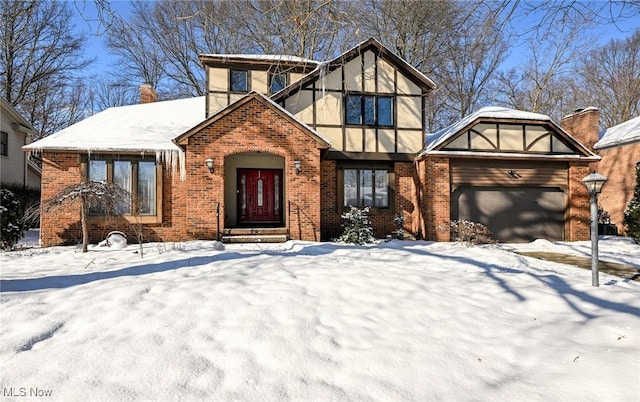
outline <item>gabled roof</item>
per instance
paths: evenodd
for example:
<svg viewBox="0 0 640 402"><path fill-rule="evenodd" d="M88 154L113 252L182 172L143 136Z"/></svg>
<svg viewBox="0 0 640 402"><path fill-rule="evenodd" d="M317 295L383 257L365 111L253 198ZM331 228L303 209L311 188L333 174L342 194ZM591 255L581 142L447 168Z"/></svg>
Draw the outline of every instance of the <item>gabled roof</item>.
<svg viewBox="0 0 640 402"><path fill-rule="evenodd" d="M179 149L171 140L204 119L205 103L205 96L183 99L109 108L70 126L56 133L23 147L24 150L68 151L82 152L86 151L97 152L152 152L179 151Z"/></svg>
<svg viewBox="0 0 640 402"><path fill-rule="evenodd" d="M437 86L433 81L402 58L390 50L374 38L371 38L357 45L330 61L319 64L317 68L298 81L292 83L285 88L271 96L273 100L277 101L287 96L291 93L326 74L347 63L367 50L373 49L382 55L403 72L417 85L423 88L433 89Z"/></svg>
<svg viewBox="0 0 640 402"><path fill-rule="evenodd" d="M640 115L627 121L607 129L603 132L599 141L594 144L594 149L603 149L636 143L640 142Z"/></svg>
<svg viewBox="0 0 640 402"><path fill-rule="evenodd" d="M37 132L31 123L24 118L14 107L12 104L7 101L4 97L0 96L0 108L11 117L18 126L17 128L14 127L15 130L25 134L37 134Z"/></svg>
<svg viewBox="0 0 640 402"><path fill-rule="evenodd" d="M276 103L264 95L254 91L252 91L235 102L196 125L175 138L173 142L178 145L183 146L188 144L188 138L201 130L207 126L230 114L243 106L252 100L257 100L306 133L315 140L316 140L320 148L328 148L331 146L330 142L323 137L316 131L300 120Z"/></svg>
<svg viewBox="0 0 640 402"><path fill-rule="evenodd" d="M442 151L443 148L456 137L478 123L485 122L514 124L545 124L551 127L568 142L580 151L582 157L593 158L596 160L600 159L588 149L560 127L547 115L496 106L490 106L482 108L451 125L434 133L426 134L426 147L417 155L420 157L427 154L442 153L446 153L467 154L472 153L477 154L477 152L463 151ZM481 154L489 156L494 154L482 152ZM529 157L532 155L526 154L522 155ZM543 157L549 157L544 154ZM517 154L510 154L514 156Z"/></svg>

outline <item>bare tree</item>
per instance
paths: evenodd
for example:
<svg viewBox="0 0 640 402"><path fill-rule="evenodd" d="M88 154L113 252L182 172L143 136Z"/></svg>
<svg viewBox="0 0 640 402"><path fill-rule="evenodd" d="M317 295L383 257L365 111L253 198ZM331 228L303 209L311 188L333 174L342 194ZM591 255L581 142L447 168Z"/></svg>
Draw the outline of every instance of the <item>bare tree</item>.
<svg viewBox="0 0 640 402"><path fill-rule="evenodd" d="M340 30L347 17L343 10L346 3L329 0L242 0L234 2L235 26L246 40L255 46L257 52L269 54L286 54L319 60L329 59L336 55L339 47Z"/></svg>
<svg viewBox="0 0 640 402"><path fill-rule="evenodd" d="M129 198L129 193L120 187L111 183L96 181L88 181L68 186L43 203L43 208L48 211L65 206L69 204L79 203L82 232L82 253L87 252L89 238L87 217L90 209L96 207L107 212L114 211L119 203L126 202Z"/></svg>
<svg viewBox="0 0 640 402"><path fill-rule="evenodd" d="M623 122L640 115L640 28L625 40L613 40L604 46L586 54L581 61L580 66L582 101L599 107L601 112L601 121L604 127L609 127Z"/></svg>
<svg viewBox="0 0 640 402"><path fill-rule="evenodd" d="M85 42L83 37L73 34L73 27L71 23L71 12L67 3L52 1L14 1L2 0L0 4L0 40L2 44L0 51L0 85L3 96L32 122L43 136L56 131L76 121L81 117L73 109L78 109L78 99L74 90L77 85L78 73L91 62L82 58L82 48ZM67 109L62 113L66 116L61 119L50 118L52 114L59 113L61 109Z"/></svg>
<svg viewBox="0 0 640 402"><path fill-rule="evenodd" d="M550 27L545 33L546 41L540 42L534 38L529 38L521 54L523 59L522 63L505 71L500 72L493 88L493 96L495 101L513 108L551 115L559 119L570 108L574 108L580 106L573 104L574 87L570 85L574 80L577 62L582 52L589 49L594 42L593 38L585 34L589 25L581 24L563 25Z"/></svg>
<svg viewBox="0 0 640 402"><path fill-rule="evenodd" d="M128 22L121 18L114 18L107 27L107 46L111 53L119 57L121 68L118 68L116 73L119 78L125 82L129 81L133 87L146 82L157 88L163 76L166 59L163 55L159 45L150 37L145 25L146 14L151 12L152 4L143 2L135 2L131 21Z"/></svg>

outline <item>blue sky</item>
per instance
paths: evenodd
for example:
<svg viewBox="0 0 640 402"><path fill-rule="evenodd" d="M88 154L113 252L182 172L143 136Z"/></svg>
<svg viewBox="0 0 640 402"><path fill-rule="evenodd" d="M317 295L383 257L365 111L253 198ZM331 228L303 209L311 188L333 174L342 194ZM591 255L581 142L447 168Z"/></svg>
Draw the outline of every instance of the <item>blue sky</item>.
<svg viewBox="0 0 640 402"><path fill-rule="evenodd" d="M115 58L107 52L103 27L100 24L95 5L94 0L73 0L73 10L76 14L74 21L77 30L87 35L87 43L86 56L97 61L86 70L87 75L93 75L108 72L116 62ZM587 34L593 34L597 41L601 45L606 43L612 39L623 39L629 37L632 32L640 27L640 15L635 18L629 18L618 21L614 24L609 24L598 28ZM112 0L110 4L113 11L120 15L128 15L131 6L129 1ZM515 46L510 50L510 54L504 66L515 65L522 61L523 54L519 51L519 47Z"/></svg>

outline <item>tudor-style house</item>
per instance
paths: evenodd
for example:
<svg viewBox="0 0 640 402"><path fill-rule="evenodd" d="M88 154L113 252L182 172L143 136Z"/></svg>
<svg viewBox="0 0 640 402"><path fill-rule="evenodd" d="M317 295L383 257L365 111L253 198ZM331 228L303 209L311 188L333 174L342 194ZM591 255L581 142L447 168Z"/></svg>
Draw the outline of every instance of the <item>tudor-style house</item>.
<svg viewBox="0 0 640 402"><path fill-rule="evenodd" d="M102 211L90 211L92 241L100 240L111 230L131 231L131 224L142 223L146 241L175 241L193 239L219 239L230 241L330 240L341 232L341 216L350 206L371 207L370 219L376 235L383 238L397 229L394 218L404 216L405 231L418 238L449 241L449 220L460 218L482 221L495 231L500 241L520 241L540 237L569 240L588 239L588 198L580 181L597 157L546 116L500 108L482 110L437 133L425 135L425 99L436 84L373 38L326 63L288 56L244 55L201 55L207 78L205 97L110 108L25 148L43 152L43 201L69 184L87 180L106 180L118 184L131 192L131 199L108 216ZM41 232L43 246L74 242L80 234L78 206L69 205L62 214L43 214ZM150 102L156 97L151 87L141 87L142 98Z"/></svg>

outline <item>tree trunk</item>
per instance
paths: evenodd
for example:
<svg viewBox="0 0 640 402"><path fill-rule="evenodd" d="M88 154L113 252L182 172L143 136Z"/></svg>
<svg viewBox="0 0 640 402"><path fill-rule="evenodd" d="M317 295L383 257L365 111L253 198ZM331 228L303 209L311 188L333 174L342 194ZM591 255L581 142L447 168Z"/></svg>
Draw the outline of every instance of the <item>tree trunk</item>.
<svg viewBox="0 0 640 402"><path fill-rule="evenodd" d="M88 252L88 233L87 212L87 208L85 200L81 196L80 200L81 204L81 215L82 237L82 252L84 253Z"/></svg>

